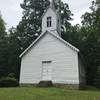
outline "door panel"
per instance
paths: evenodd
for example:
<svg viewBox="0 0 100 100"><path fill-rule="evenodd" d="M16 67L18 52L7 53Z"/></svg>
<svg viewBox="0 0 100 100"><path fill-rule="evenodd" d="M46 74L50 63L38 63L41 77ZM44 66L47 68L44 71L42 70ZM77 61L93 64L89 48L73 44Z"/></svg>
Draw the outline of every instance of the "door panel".
<svg viewBox="0 0 100 100"><path fill-rule="evenodd" d="M44 61L46 62L42 62L42 68L43 66L42 75L42 80L43 80L47 81L52 79L52 71L51 62L49 61Z"/></svg>

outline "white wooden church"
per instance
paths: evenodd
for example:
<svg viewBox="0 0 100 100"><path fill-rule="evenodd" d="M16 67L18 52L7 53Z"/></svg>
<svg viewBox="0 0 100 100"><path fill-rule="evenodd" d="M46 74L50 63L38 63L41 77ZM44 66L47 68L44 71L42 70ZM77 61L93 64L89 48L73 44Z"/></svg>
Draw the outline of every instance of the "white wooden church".
<svg viewBox="0 0 100 100"><path fill-rule="evenodd" d="M42 17L42 32L40 36L20 55L21 60L21 64L20 79L20 84L23 85L33 84L37 84L41 81L52 81L53 84L67 85L71 85L79 87L80 85L85 83L85 72L84 67L81 63L79 55L79 49L78 49L72 45L61 38L61 20L59 12L56 11L54 7L54 3L53 5L52 1L50 5L45 12Z"/></svg>

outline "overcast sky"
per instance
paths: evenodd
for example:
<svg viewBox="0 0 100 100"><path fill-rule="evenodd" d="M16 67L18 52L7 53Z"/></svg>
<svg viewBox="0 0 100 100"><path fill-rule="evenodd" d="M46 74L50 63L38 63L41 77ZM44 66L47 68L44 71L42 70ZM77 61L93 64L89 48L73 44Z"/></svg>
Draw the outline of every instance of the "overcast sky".
<svg viewBox="0 0 100 100"><path fill-rule="evenodd" d="M21 2L22 4L23 0L0 0L0 10L3 18L7 25L6 24L7 29L8 29L13 26L15 27L19 22L21 20L22 14L22 10L20 6L20 4ZM74 21L72 21L72 24L76 24L78 23L80 24L81 22L81 18L80 20L81 15L85 13L86 11L90 11L89 8L91 5L91 1L93 0L63 0L63 1L68 3L70 8L70 9L74 15Z"/></svg>

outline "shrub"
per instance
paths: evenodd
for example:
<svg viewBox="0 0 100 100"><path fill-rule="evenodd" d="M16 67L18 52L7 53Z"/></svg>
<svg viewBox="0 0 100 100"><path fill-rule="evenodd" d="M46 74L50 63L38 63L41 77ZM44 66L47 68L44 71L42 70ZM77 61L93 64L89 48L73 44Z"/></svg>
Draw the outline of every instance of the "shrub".
<svg viewBox="0 0 100 100"><path fill-rule="evenodd" d="M100 89L100 76L96 76L95 80L94 81L95 88L96 87Z"/></svg>
<svg viewBox="0 0 100 100"><path fill-rule="evenodd" d="M0 87L14 87L18 86L18 82L15 78L9 77L4 77L6 78L1 78L0 81Z"/></svg>
<svg viewBox="0 0 100 100"><path fill-rule="evenodd" d="M100 65L97 70L97 74L95 79L94 82L95 87L99 88L100 90Z"/></svg>
<svg viewBox="0 0 100 100"><path fill-rule="evenodd" d="M15 77L15 74L14 73L10 73L9 75L8 73L8 77L13 78Z"/></svg>

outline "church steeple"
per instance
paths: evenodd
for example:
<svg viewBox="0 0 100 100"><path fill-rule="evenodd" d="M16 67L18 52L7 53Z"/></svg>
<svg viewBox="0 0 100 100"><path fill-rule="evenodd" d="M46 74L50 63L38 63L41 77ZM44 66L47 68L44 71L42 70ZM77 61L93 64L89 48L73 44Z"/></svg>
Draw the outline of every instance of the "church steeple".
<svg viewBox="0 0 100 100"><path fill-rule="evenodd" d="M59 13L57 12L54 5L54 1L52 0L50 0L50 4L48 8L44 14L43 13L42 20L42 32L48 31L56 35L60 36L61 34L61 28L60 30L61 26L61 22Z"/></svg>
<svg viewBox="0 0 100 100"><path fill-rule="evenodd" d="M54 1L52 0L50 0L50 7L54 9L55 8L54 5Z"/></svg>

